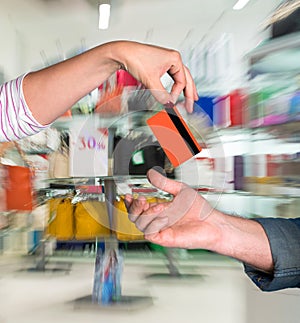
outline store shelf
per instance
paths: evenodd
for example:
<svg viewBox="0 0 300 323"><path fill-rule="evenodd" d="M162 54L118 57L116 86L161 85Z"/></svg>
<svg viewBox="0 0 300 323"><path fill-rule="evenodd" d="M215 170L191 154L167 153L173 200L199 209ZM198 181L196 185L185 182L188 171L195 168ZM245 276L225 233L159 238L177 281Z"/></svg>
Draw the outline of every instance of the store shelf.
<svg viewBox="0 0 300 323"><path fill-rule="evenodd" d="M253 132L256 134L263 133L268 133L270 137L285 138L285 139L290 141L291 142L300 142L300 121L287 121L289 122L274 125L270 125L266 126L253 128Z"/></svg>
<svg viewBox="0 0 300 323"><path fill-rule="evenodd" d="M254 127L247 126L243 127L214 128L212 126L211 129L206 131L207 134L205 140L207 145L210 146L214 144L237 142L246 142L261 141L272 140L275 138L279 138L283 139L287 142L296 143L300 143L300 121L291 120L287 122L278 124L263 125Z"/></svg>
<svg viewBox="0 0 300 323"><path fill-rule="evenodd" d="M251 67L250 71L253 73L294 73L300 71L300 33L295 33L289 35L265 41L247 55Z"/></svg>
<svg viewBox="0 0 300 323"><path fill-rule="evenodd" d="M90 122L95 122L99 128L114 128L119 130L120 132L141 127L146 126L146 119L151 117L156 111L136 111L114 116L109 116L97 114L81 115L75 115L71 117L62 117L56 120L52 125L52 127L60 131L64 131L68 130L72 127L77 124L82 124ZM146 131L146 128L142 130ZM150 128L149 131L150 134Z"/></svg>

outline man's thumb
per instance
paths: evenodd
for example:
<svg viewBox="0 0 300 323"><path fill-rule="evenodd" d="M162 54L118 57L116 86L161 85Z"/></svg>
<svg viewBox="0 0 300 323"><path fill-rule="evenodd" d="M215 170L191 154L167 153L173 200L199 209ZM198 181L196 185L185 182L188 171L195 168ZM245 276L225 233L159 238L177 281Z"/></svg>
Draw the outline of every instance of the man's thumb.
<svg viewBox="0 0 300 323"><path fill-rule="evenodd" d="M151 169L147 172L147 176L150 183L159 189L169 193L175 196L187 185L168 178L164 176L155 170Z"/></svg>

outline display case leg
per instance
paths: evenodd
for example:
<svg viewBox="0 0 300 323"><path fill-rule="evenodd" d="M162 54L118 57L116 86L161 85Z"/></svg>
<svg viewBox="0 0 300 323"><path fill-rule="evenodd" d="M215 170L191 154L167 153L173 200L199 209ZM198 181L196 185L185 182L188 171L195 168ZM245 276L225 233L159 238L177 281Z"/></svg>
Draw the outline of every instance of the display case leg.
<svg viewBox="0 0 300 323"><path fill-rule="evenodd" d="M164 254L168 262L167 265L166 265L169 271L168 273L157 273L151 274L146 277L148 279L156 279L160 280L167 279L201 279L205 276L204 275L198 274L190 274L182 273L180 272L176 263L176 252L175 254L176 249L174 248L165 248Z"/></svg>
<svg viewBox="0 0 300 323"><path fill-rule="evenodd" d="M166 249L165 254L166 258L168 261L167 268L169 269L169 273L171 277L180 277L180 273L178 268L177 267L175 263L174 250L175 249L167 248Z"/></svg>
<svg viewBox="0 0 300 323"><path fill-rule="evenodd" d="M95 262L95 272L93 294L75 300L74 305L76 309L90 309L101 310L105 309L124 310L138 310L153 305L153 299L149 296L126 296L122 295L120 286L120 290L117 294L117 297L111 301L107 302L103 302L99 297L95 297L95 294L100 291L94 289L101 289L101 283L103 283L102 271L104 265L105 257L111 257L116 256L116 260L118 261L119 250L118 249L118 241L115 235L114 210L116 198L116 184L112 178L108 178L103 180L105 198L111 233L110 237L105 240L105 247L104 254L101 254L99 250L97 250L97 254ZM108 273L110 265L113 270L114 263L113 261L105 269ZM119 261L121 259L119 255ZM116 277L117 280L120 277Z"/></svg>
<svg viewBox="0 0 300 323"><path fill-rule="evenodd" d="M37 253L36 262L36 263L35 267L33 267L26 269L26 271L31 272L62 272L69 273L71 269L72 263L70 262L66 262L53 264L49 264L47 257L46 247L47 243L47 239L44 239L40 240L39 244L35 252Z"/></svg>

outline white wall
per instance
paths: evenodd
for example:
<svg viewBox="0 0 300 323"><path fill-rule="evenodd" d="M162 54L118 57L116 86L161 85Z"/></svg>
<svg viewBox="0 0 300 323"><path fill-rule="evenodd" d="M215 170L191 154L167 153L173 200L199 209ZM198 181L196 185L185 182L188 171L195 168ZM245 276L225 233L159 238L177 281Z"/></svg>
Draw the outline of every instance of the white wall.
<svg viewBox="0 0 300 323"><path fill-rule="evenodd" d="M257 35L259 23L270 13L280 0L252 0L243 11L236 12L230 9L236 0L212 0L208 1L196 0L112 0L111 24L109 30L103 31L98 30L98 12L96 0L1 0L0 11L0 37L1 41L0 64L4 70L6 79L14 77L30 69L46 65L41 53L45 53L48 60L52 61L60 57L60 44L67 57L84 43L88 48L113 39L129 39L149 42L178 49L188 48L190 44L198 44L201 39L205 42L218 37L223 33L232 33L235 41L235 51L238 60L259 41Z"/></svg>

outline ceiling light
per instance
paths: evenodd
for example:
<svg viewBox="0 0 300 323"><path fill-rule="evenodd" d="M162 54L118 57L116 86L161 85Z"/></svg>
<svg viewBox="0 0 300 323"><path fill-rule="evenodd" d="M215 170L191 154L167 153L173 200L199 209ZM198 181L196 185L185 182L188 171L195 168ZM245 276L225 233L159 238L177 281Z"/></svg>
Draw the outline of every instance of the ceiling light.
<svg viewBox="0 0 300 323"><path fill-rule="evenodd" d="M110 11L110 4L106 3L99 5L99 29L107 29L109 25Z"/></svg>
<svg viewBox="0 0 300 323"><path fill-rule="evenodd" d="M238 0L234 6L233 5L233 10L240 10L244 8L249 1L250 0Z"/></svg>

